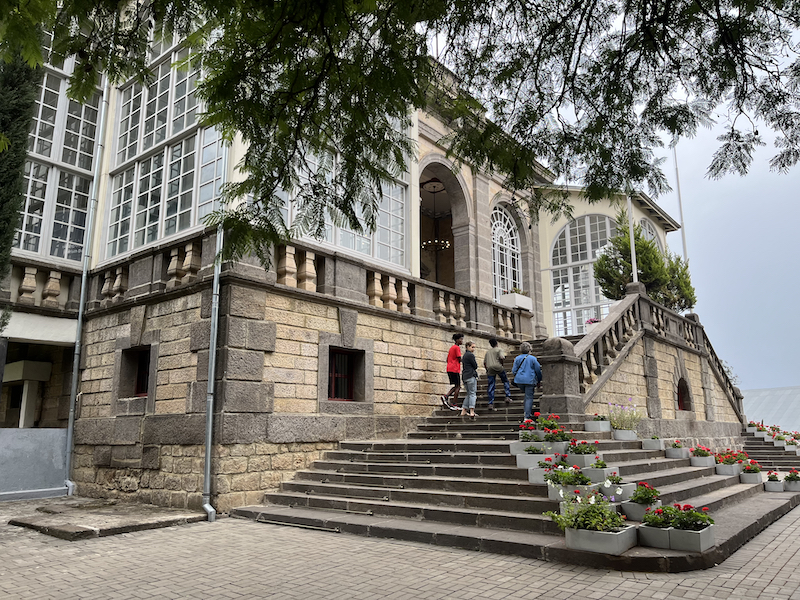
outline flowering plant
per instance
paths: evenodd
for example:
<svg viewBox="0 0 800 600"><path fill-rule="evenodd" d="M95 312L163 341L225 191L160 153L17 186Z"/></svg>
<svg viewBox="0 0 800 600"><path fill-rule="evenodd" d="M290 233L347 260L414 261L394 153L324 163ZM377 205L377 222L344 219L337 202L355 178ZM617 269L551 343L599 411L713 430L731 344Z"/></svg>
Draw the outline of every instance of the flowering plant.
<svg viewBox="0 0 800 600"><path fill-rule="evenodd" d="M672 448L683 448L682 443L681 441L676 439L672 444Z"/></svg>
<svg viewBox="0 0 800 600"><path fill-rule="evenodd" d="M585 321L585 324L588 325L601 322L600 321L600 319L592 317Z"/></svg>
<svg viewBox="0 0 800 600"><path fill-rule="evenodd" d="M750 420L747 426L750 427L757 427L760 425L757 422Z"/></svg>
<svg viewBox="0 0 800 600"><path fill-rule="evenodd" d="M626 404L609 404L609 419L614 429L629 430L634 430L643 417L638 411L631 398L629 398Z"/></svg>
<svg viewBox="0 0 800 600"><path fill-rule="evenodd" d="M682 505L676 504L672 506L676 509L671 520L671 526L676 529L698 531L704 529L710 525L714 524L714 520L707 515L708 508L704 507L699 511L695 509L692 505L686 504Z"/></svg>
<svg viewBox="0 0 800 600"><path fill-rule="evenodd" d="M784 478L784 481L800 481L800 473L796 469L792 468L789 472Z"/></svg>
<svg viewBox="0 0 800 600"><path fill-rule="evenodd" d="M766 428L762 426L758 426L757 429L758 432L763 432L768 430Z"/></svg>
<svg viewBox="0 0 800 600"><path fill-rule="evenodd" d="M584 440L578 442L578 439L572 438L567 452L570 454L578 454L582 455L593 454L597 452L597 449L595 445L591 444ZM598 441L594 441L595 444L599 443Z"/></svg>
<svg viewBox="0 0 800 600"><path fill-rule="evenodd" d="M574 466L566 468L559 466L543 476L549 485L573 486L580 485L587 485L592 482L585 474L581 472L580 468Z"/></svg>
<svg viewBox="0 0 800 600"><path fill-rule="evenodd" d="M727 448L726 451L715 454L715 459L717 464L730 464L741 463L749 458L746 452L742 451L733 451Z"/></svg>
<svg viewBox="0 0 800 600"><path fill-rule="evenodd" d="M690 449L691 454L696 457L707 457L712 455L711 449L706 447L699 445L695 447Z"/></svg>
<svg viewBox="0 0 800 600"><path fill-rule="evenodd" d="M772 436L775 440L782 441L786 440L786 438L784 435L780 434Z"/></svg>
<svg viewBox="0 0 800 600"><path fill-rule="evenodd" d="M757 473L761 471L761 465L756 461L751 459L747 462L743 463L743 472L748 473Z"/></svg>
<svg viewBox="0 0 800 600"><path fill-rule="evenodd" d="M606 421L608 420L607 416L595 413L594 416L593 421Z"/></svg>
<svg viewBox="0 0 800 600"><path fill-rule="evenodd" d="M790 438L792 439L787 439L786 444L787 445L797 445L797 440L794 438Z"/></svg>
<svg viewBox="0 0 800 600"><path fill-rule="evenodd" d="M546 430L544 438L546 442L555 442L566 441L570 440L571 436L571 432L567 432L562 428L557 429Z"/></svg>
<svg viewBox="0 0 800 600"><path fill-rule="evenodd" d="M595 456L595 462L590 466L593 468L607 468L607 465L605 461L601 459L600 458L599 456Z"/></svg>
<svg viewBox="0 0 800 600"><path fill-rule="evenodd" d="M536 446L530 446L525 448L525 452L529 454L544 454L545 452L543 448Z"/></svg>
<svg viewBox="0 0 800 600"><path fill-rule="evenodd" d="M775 482L779 481L778 475L777 472L770 470L768 473L768 481L772 481Z"/></svg>
<svg viewBox="0 0 800 600"><path fill-rule="evenodd" d="M539 429L555 429L559 427L559 421L560 417L557 415L552 413L546 417L542 416L540 412L535 412L533 416L534 416L538 425Z"/></svg>
<svg viewBox="0 0 800 600"><path fill-rule="evenodd" d="M667 506L665 507L659 507L653 510L649 507L646 509L645 514L642 520L643 524L653 527L662 528L672 527L672 521L677 513L678 509L672 506Z"/></svg>
<svg viewBox="0 0 800 600"><path fill-rule="evenodd" d="M616 472L612 472L606 479L604 483L604 487L609 487L612 485L618 485L622 483L622 477Z"/></svg>
<svg viewBox="0 0 800 600"><path fill-rule="evenodd" d="M645 482L639 482L636 489L630 497L630 501L647 505L652 504L660 498L660 494L657 489L656 489Z"/></svg>
<svg viewBox="0 0 800 600"><path fill-rule="evenodd" d="M615 531L625 526L624 517L620 515L612 508L607 500L594 497L595 501L573 502L568 504L563 515L550 511L543 513L552 519L560 529L584 529L598 531Z"/></svg>

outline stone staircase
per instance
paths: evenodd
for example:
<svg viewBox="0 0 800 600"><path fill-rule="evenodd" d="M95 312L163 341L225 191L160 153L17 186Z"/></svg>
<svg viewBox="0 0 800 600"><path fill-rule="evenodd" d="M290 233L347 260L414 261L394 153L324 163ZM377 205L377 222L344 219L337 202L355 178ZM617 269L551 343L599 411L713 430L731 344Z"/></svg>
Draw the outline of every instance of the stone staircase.
<svg viewBox="0 0 800 600"><path fill-rule="evenodd" d="M743 433L745 440L744 449L751 458L759 462L765 471L771 470L787 472L792 468L800 470L800 457L795 454L789 453L781 447L775 447L772 441L766 442L762 439L757 437L752 433Z"/></svg>
<svg viewBox="0 0 800 600"><path fill-rule="evenodd" d="M507 408L501 385L496 396L497 412L487 412L485 378L480 379L476 420L460 417L457 412L440 408L404 440L345 441L291 481L283 482L280 491L265 493L265 504L234 509L231 515L263 522L414 541L564 562L625 570L677 572L716 565L769 524L800 503L800 494L764 493L762 484L741 484L738 477L716 475L714 468L691 467L689 459L666 459L664 451L643 451L641 442L613 441L610 433L585 433L582 420L562 423L578 439L596 440L604 460L628 482L646 481L660 490L663 502L707 506L716 521L717 547L701 554L637 547L620 556L566 550L563 536L544 512L558 509L558 503L547 499L547 485L529 483L527 469L517 467L516 457L510 453L510 441L516 440L522 416L522 394L512 386L513 402ZM765 466L800 464L800 458L747 436L746 450Z"/></svg>

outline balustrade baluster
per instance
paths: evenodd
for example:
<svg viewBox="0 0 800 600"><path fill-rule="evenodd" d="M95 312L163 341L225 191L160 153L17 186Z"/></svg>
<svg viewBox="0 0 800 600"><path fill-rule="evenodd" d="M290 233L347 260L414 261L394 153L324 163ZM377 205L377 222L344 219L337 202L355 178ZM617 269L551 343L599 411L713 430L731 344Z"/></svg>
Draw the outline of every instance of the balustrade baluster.
<svg viewBox="0 0 800 600"><path fill-rule="evenodd" d="M201 262L201 247L199 242L188 242L185 247L182 269L184 274L181 280L181 284L188 284L197 280Z"/></svg>
<svg viewBox="0 0 800 600"><path fill-rule="evenodd" d="M505 331L507 337L512 337L514 332L514 324L511 311L504 311L505 319Z"/></svg>
<svg viewBox="0 0 800 600"><path fill-rule="evenodd" d="M398 281L397 285L399 286L397 295L398 299L398 312L405 314L410 314L411 310L409 305L410 303L410 297L408 289L408 281Z"/></svg>
<svg viewBox="0 0 800 600"><path fill-rule="evenodd" d="M24 305L34 305L35 303L34 293L36 289L36 277L38 270L36 267L24 267L24 277L18 289L18 294L17 303Z"/></svg>
<svg viewBox="0 0 800 600"><path fill-rule="evenodd" d="M170 249L170 261L167 270L168 281L166 285L167 289L173 289L179 285L185 273L183 269L183 260L181 256L181 249L177 247Z"/></svg>
<svg viewBox="0 0 800 600"><path fill-rule="evenodd" d="M110 303L113 294L112 292L112 288L114 280L114 273L111 269L104 272L104 280L103 285L101 291L101 306L105 306Z"/></svg>
<svg viewBox="0 0 800 600"><path fill-rule="evenodd" d="M440 323L444 323L447 321L446 310L445 297L445 293L440 290L435 291L436 297L434 301L434 311L435 319Z"/></svg>
<svg viewBox="0 0 800 600"><path fill-rule="evenodd" d="M456 307L454 295L453 293L448 294L447 309L447 322L451 325L457 325L456 314Z"/></svg>
<svg viewBox="0 0 800 600"><path fill-rule="evenodd" d="M503 336L504 334L503 330L504 326L504 319L502 319L501 311L498 308L493 309L494 315L494 324L497 336Z"/></svg>
<svg viewBox="0 0 800 600"><path fill-rule="evenodd" d="M59 297L61 293L61 278L62 274L58 271L50 271L48 281L43 290L42 297L42 307L59 308Z"/></svg>
<svg viewBox="0 0 800 600"><path fill-rule="evenodd" d="M392 276L386 276L386 281L383 285L383 293L381 297L383 301L383 308L395 311L397 310L397 306L396 301L397 297L396 286L396 278Z"/></svg>
<svg viewBox="0 0 800 600"><path fill-rule="evenodd" d="M296 249L292 246L286 245L280 251L280 256L276 271L277 279L277 283L291 287L297 287L297 270L295 253Z"/></svg>
<svg viewBox="0 0 800 600"><path fill-rule="evenodd" d="M465 300L462 296L458 298L457 315L457 323L459 327L466 327L466 313Z"/></svg>
<svg viewBox="0 0 800 600"><path fill-rule="evenodd" d="M303 258L300 262L297 274L298 283L297 287L304 290L316 292L317 288L317 275L315 263L315 253L308 251L306 251Z"/></svg>
<svg viewBox="0 0 800 600"><path fill-rule="evenodd" d="M381 274L378 272L371 272L368 276L367 294L370 306L374 306L379 307L383 305L382 300L383 292L383 288L381 280Z"/></svg>
<svg viewBox="0 0 800 600"><path fill-rule="evenodd" d="M127 267L119 266L116 270L114 283L112 289L114 295L110 302L115 303L121 302L124 298L124 295L128 287L128 278Z"/></svg>

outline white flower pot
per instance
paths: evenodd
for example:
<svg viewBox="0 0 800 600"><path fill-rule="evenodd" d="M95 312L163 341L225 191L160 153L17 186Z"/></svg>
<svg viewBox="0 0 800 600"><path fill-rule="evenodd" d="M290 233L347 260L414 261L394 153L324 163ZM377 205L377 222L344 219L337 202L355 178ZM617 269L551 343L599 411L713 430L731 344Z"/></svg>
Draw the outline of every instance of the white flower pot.
<svg viewBox="0 0 800 600"><path fill-rule="evenodd" d="M637 483L621 483L619 484L613 484L607 487L602 485L600 488L600 492L609 499L613 498L615 502L623 502L629 499L637 487Z"/></svg>
<svg viewBox="0 0 800 600"><path fill-rule="evenodd" d="M667 447L665 451L666 458L673 459L684 459L689 458L689 448L677 448Z"/></svg>
<svg viewBox="0 0 800 600"><path fill-rule="evenodd" d="M741 472L741 464L737 463L731 464L724 464L720 463L715 465L715 470L717 475L732 476L738 476Z"/></svg>
<svg viewBox="0 0 800 600"><path fill-rule="evenodd" d="M773 439L773 445L776 447L785 447L786 445L786 440L781 440Z"/></svg>
<svg viewBox="0 0 800 600"><path fill-rule="evenodd" d="M690 456L690 463L692 467L713 467L715 464L715 457L711 456Z"/></svg>
<svg viewBox="0 0 800 600"><path fill-rule="evenodd" d="M787 444L784 446L784 450L789 453L796 454L798 448L797 444Z"/></svg>
<svg viewBox="0 0 800 600"><path fill-rule="evenodd" d="M580 550L615 555L620 555L637 544L636 526L627 526L617 532L602 532L580 529L566 529L566 548L574 550Z"/></svg>
<svg viewBox="0 0 800 600"><path fill-rule="evenodd" d="M649 505L641 504L629 500L621 503L621 507L623 512L629 521L636 521L641 522L648 507L652 510L661 506L661 500L658 500Z"/></svg>
<svg viewBox="0 0 800 600"><path fill-rule="evenodd" d="M590 478L593 483L600 483L604 482L609 475L617 469L609 467L603 468L597 468L587 467L581 470L586 476Z"/></svg>
<svg viewBox="0 0 800 600"><path fill-rule="evenodd" d="M764 439L770 437L768 438L772 438L770 432L766 431L756 431L754 434L756 438L760 438Z"/></svg>
<svg viewBox="0 0 800 600"><path fill-rule="evenodd" d="M764 487L766 492L784 492L784 482L779 480L780 481L768 481L770 480L764 482Z"/></svg>
<svg viewBox="0 0 800 600"><path fill-rule="evenodd" d="M757 427L746 427L746 432L749 433L756 433L757 429Z"/></svg>
<svg viewBox="0 0 800 600"><path fill-rule="evenodd" d="M581 468L588 467L596 461L596 456L600 456L599 453L583 454L571 454L567 454L566 462L571 466L577 466Z"/></svg>
<svg viewBox="0 0 800 600"><path fill-rule="evenodd" d="M642 440L642 450L664 450L665 446L664 445L664 440L658 439L646 439Z"/></svg>
<svg viewBox="0 0 800 600"><path fill-rule="evenodd" d="M638 528L638 542L640 546L644 546L657 548L670 549L670 533L672 527L663 528L640 525Z"/></svg>
<svg viewBox="0 0 800 600"><path fill-rule="evenodd" d="M694 552L702 552L714 546L715 545L714 530L714 525L710 526L700 531L682 530L673 528L670 532L670 548L676 550Z"/></svg>
<svg viewBox="0 0 800 600"><path fill-rule="evenodd" d="M514 441L516 442L510 442L509 447L510 445L510 454L520 454L525 453L525 448L526 448L534 443L531 442Z"/></svg>
<svg viewBox="0 0 800 600"><path fill-rule="evenodd" d="M800 481L790 481L784 480L784 490L788 492L800 492Z"/></svg>
<svg viewBox="0 0 800 600"><path fill-rule="evenodd" d="M528 296L515 293L501 294L497 302L502 305L511 308L520 308L532 312L532 299Z"/></svg>
<svg viewBox="0 0 800 600"><path fill-rule="evenodd" d="M530 442L537 441L543 441L544 439L545 431L536 429L534 430L522 429L519 431L520 441L528 441ZM535 436L528 440L527 440L522 436Z"/></svg>
<svg viewBox="0 0 800 600"><path fill-rule="evenodd" d="M611 432L611 425L609 421L595 421L593 420L584 422L584 430L587 432Z"/></svg>
<svg viewBox="0 0 800 600"><path fill-rule="evenodd" d="M528 482L536 484L546 484L544 477L548 470L546 469L536 467L534 468L528 468Z"/></svg>
<svg viewBox="0 0 800 600"><path fill-rule="evenodd" d="M550 463L554 462L554 455L550 454L532 454L525 453L516 455L517 468L538 468L538 463L541 461L545 461L546 458L550 458Z"/></svg>
<svg viewBox="0 0 800 600"><path fill-rule="evenodd" d="M581 495L586 496L598 486L596 484L569 486L564 486L552 485L548 483L548 497L550 500L557 501L567 500L571 498L575 495L575 490L579 490Z"/></svg>
<svg viewBox="0 0 800 600"><path fill-rule="evenodd" d="M740 476L740 482L744 484L754 484L762 482L762 472L752 473L741 472L739 478Z"/></svg>
<svg viewBox="0 0 800 600"><path fill-rule="evenodd" d="M635 430L631 430L613 429L613 439L620 441L635 441L638 439L637 434Z"/></svg>

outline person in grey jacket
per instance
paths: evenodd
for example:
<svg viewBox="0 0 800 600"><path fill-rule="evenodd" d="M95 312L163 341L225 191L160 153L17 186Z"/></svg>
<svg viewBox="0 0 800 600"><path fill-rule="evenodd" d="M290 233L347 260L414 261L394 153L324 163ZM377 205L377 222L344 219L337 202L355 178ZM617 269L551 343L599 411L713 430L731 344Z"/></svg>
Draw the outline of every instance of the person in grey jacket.
<svg viewBox="0 0 800 600"><path fill-rule="evenodd" d="M468 342L464 345L466 350L462 359L462 378L466 393L465 399L462 405L460 416L467 416L469 410L469 417L476 418L475 409L477 394L477 374L478 365L474 355L475 346L474 342Z"/></svg>
<svg viewBox="0 0 800 600"><path fill-rule="evenodd" d="M532 348L531 344L527 342L523 342L520 346L520 355L516 357L512 369L512 375L514 375L514 383L524 392L524 419L531 419L535 388L542 380L542 374L541 367L537 359L532 353Z"/></svg>

